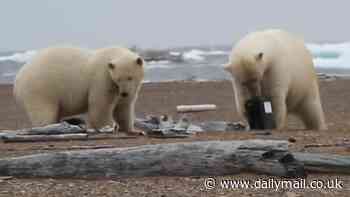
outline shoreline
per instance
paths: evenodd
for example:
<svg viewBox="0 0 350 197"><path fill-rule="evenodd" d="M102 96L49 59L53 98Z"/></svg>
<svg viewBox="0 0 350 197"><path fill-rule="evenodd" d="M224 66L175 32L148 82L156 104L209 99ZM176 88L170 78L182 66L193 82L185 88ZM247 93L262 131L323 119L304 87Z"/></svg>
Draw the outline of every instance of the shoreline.
<svg viewBox="0 0 350 197"><path fill-rule="evenodd" d="M195 83L212 82L223 82L232 81L229 79L225 79L211 80L201 79L197 80L193 79L195 80L177 80L159 81L143 81L142 84L153 84L172 83ZM334 73L334 74L319 72L318 71L317 75L320 81L321 80L333 78L344 80L350 80L350 68L349 70L349 74L340 74ZM8 83L0 83L0 86L14 85L10 82Z"/></svg>

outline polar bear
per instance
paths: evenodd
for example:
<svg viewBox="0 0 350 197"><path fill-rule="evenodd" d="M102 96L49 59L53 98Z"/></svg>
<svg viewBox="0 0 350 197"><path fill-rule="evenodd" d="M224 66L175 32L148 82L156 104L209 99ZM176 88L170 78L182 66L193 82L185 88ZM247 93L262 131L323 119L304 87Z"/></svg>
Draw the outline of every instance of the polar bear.
<svg viewBox="0 0 350 197"><path fill-rule="evenodd" d="M22 67L16 77L14 85L14 95L18 103L23 106L33 126L39 126L58 122L61 118L87 112L88 123L88 127L97 130L114 122L118 124L120 130L126 132L134 132L134 112L135 104L144 76L144 62L141 57L127 49L122 47L114 47L98 49L94 51L89 51L84 49L72 47L53 47L42 50L28 63Z"/></svg>
<svg viewBox="0 0 350 197"><path fill-rule="evenodd" d="M240 117L246 124L245 110L244 106L246 101L253 96L263 96L271 98L272 108L274 111L277 129L284 129L286 124L287 113L293 113L300 117L307 129L312 129L321 130L326 129L324 114L321 103L317 76L314 68L312 56L305 46L303 39L295 36L285 31L276 29L271 29L249 34L237 43L233 49L229 59L229 63L225 64L225 69L232 74L232 82L235 95L236 107Z"/></svg>

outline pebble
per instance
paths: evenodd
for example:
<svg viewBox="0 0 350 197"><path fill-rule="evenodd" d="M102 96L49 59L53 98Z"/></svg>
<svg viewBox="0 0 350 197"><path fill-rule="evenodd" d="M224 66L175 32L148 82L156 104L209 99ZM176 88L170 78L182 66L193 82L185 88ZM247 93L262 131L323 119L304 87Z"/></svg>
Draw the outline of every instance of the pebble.
<svg viewBox="0 0 350 197"><path fill-rule="evenodd" d="M296 139L292 137L291 136L288 140L289 142L294 143L296 142Z"/></svg>

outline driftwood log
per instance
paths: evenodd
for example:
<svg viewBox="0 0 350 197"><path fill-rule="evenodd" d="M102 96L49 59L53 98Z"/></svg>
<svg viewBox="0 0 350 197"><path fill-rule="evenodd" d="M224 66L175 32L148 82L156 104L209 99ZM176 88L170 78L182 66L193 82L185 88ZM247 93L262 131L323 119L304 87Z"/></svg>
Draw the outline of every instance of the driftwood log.
<svg viewBox="0 0 350 197"><path fill-rule="evenodd" d="M17 130L4 130L0 131L0 140L6 143L15 142L30 142L53 141L62 141L79 140L83 140L103 138L109 138L106 136L94 137L98 135L109 134L114 134L114 129L110 127L105 127L97 131L90 129L86 129L86 125L79 119L75 118L73 119L69 119L59 123L53 124L48 125L40 127L29 128ZM119 137L124 139L126 137Z"/></svg>
<svg viewBox="0 0 350 197"><path fill-rule="evenodd" d="M304 168L309 172L328 173L350 174L350 156L345 156L329 154L304 153L293 153L294 158L304 164Z"/></svg>
<svg viewBox="0 0 350 197"><path fill-rule="evenodd" d="M56 141L60 141L79 140L87 140L88 138L88 134L84 133L77 133L75 134L71 134L51 135L12 135L2 136L2 138L1 140L6 143L13 142L33 142Z"/></svg>
<svg viewBox="0 0 350 197"><path fill-rule="evenodd" d="M231 175L246 172L287 177L301 177L306 176L306 172L350 174L350 157L337 155L305 153L290 153L288 150L288 141L264 140L246 140L244 141L216 141L185 143L163 144L124 148L110 148L95 150L65 151L66 152L47 153L18 157L0 159L0 176L32 177L77 178L122 177L157 176L200 176Z"/></svg>
<svg viewBox="0 0 350 197"><path fill-rule="evenodd" d="M69 134L73 134L82 133L86 132L85 128L82 128L82 127L78 125L70 124L69 123L64 121L60 123L47 125L42 127L37 127L26 129L21 130L14 132L17 133L19 135L52 135Z"/></svg>
<svg viewBox="0 0 350 197"><path fill-rule="evenodd" d="M70 124L66 122L61 122L61 123L46 125L46 126L17 130L4 130L0 132L0 141L7 142L28 142L49 141L56 141L79 140L83 140L87 139L88 135L85 129L77 125Z"/></svg>
<svg viewBox="0 0 350 197"><path fill-rule="evenodd" d="M202 142L147 145L137 147L104 149L96 150L70 151L54 153L48 153L12 158L0 159L0 176L37 177L54 177L58 178L69 177L89 178L104 177L158 176L198 176L231 175L247 172L288 177L298 177L305 176L303 165L295 160L292 155L288 152L288 142L284 141L247 140L245 141L214 141Z"/></svg>

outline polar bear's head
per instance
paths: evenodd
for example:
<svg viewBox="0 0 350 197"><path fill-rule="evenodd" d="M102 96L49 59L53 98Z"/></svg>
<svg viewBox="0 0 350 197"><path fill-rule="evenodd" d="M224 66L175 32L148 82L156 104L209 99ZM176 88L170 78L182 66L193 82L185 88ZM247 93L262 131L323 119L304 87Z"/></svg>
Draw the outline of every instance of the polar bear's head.
<svg viewBox="0 0 350 197"><path fill-rule="evenodd" d="M247 90L251 96L261 96L261 82L263 79L264 73L266 70L266 63L264 60L264 52L259 52L255 54L245 55L243 56L239 55L235 55L231 58L230 62L224 65L225 70L229 72L233 77L235 82L239 84L243 88Z"/></svg>
<svg viewBox="0 0 350 197"><path fill-rule="evenodd" d="M111 60L108 64L108 70L112 80L118 89L119 94L123 98L133 98L137 92L143 80L144 76L144 60L136 54L130 52L130 54L124 55Z"/></svg>

